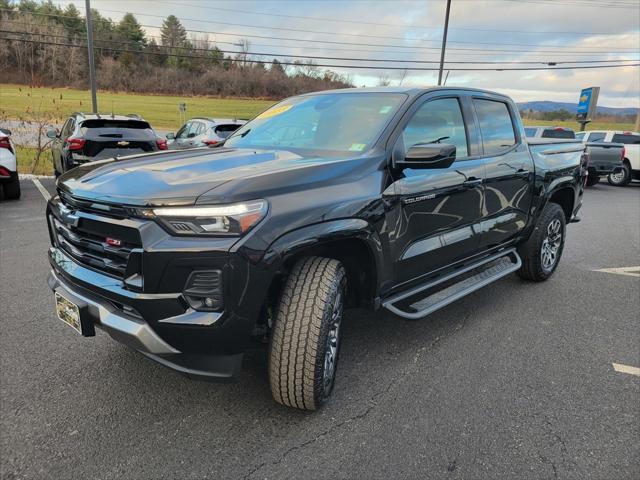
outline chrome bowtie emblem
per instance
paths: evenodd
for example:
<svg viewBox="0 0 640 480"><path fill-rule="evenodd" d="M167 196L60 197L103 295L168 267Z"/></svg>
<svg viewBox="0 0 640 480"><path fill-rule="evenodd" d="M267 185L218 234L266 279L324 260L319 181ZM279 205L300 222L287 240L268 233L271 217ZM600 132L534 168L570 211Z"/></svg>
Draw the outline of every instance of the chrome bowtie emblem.
<svg viewBox="0 0 640 480"><path fill-rule="evenodd" d="M118 144L117 145L121 146L125 147L123 146L128 146L130 142L126 141L120 141L116 143Z"/></svg>
<svg viewBox="0 0 640 480"><path fill-rule="evenodd" d="M63 204L59 204L59 211L62 221L67 224L74 226L77 226L79 221L79 217L76 212L70 209Z"/></svg>

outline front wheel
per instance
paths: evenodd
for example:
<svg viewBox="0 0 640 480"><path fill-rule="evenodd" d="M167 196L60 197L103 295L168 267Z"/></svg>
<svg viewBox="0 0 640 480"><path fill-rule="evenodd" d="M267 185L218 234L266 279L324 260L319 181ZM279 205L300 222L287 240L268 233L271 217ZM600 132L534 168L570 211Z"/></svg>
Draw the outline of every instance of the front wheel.
<svg viewBox="0 0 640 480"><path fill-rule="evenodd" d="M625 186L629 184L631 180L631 172L630 165L625 162L622 167L621 172L609 174L607 179L608 183L614 186Z"/></svg>
<svg viewBox="0 0 640 480"><path fill-rule="evenodd" d="M340 346L341 326L346 296L346 273L341 263L333 258L309 257L299 261L292 270L282 292L270 343L269 356L269 373L271 389L274 399L284 405L305 410L316 410L327 400L333 390Z"/></svg>
<svg viewBox="0 0 640 480"><path fill-rule="evenodd" d="M517 272L520 277L529 280L538 282L546 280L553 274L560 260L563 250L566 230L565 213L559 205L554 203L549 203L542 212L536 223L534 230L528 240L517 249L522 261L522 266Z"/></svg>

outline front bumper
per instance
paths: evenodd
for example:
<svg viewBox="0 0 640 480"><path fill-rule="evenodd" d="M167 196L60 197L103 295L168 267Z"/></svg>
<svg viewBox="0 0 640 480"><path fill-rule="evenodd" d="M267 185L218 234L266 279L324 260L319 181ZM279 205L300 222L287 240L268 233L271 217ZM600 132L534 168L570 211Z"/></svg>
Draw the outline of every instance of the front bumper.
<svg viewBox="0 0 640 480"><path fill-rule="evenodd" d="M229 329L198 325L190 322L194 315L204 315L189 309L180 314L168 318L169 322L160 329L164 335L159 335L157 324L155 330L139 313L133 305L143 310L145 305L157 309L172 308L179 300L178 295L166 294L146 294L129 292L116 284L113 279L88 269L72 261L53 246L48 253L52 269L47 280L50 288L79 306L83 316L114 339L134 349L156 361L191 378L222 382L234 380L240 372L243 355L240 341L227 342L222 349L221 341L229 340ZM173 332L184 341L186 336L211 338L207 350L200 349L196 343L192 348L182 349L170 343ZM224 322L227 327L234 325Z"/></svg>

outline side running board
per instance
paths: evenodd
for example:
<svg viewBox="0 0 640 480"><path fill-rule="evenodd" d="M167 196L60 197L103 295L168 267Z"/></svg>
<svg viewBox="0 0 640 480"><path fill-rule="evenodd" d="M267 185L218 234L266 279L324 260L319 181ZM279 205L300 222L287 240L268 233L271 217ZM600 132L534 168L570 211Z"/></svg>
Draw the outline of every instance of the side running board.
<svg viewBox="0 0 640 480"><path fill-rule="evenodd" d="M514 248L502 251L429 282L393 296L383 302L383 307L401 317L412 320L419 319L517 270L521 267L522 261Z"/></svg>

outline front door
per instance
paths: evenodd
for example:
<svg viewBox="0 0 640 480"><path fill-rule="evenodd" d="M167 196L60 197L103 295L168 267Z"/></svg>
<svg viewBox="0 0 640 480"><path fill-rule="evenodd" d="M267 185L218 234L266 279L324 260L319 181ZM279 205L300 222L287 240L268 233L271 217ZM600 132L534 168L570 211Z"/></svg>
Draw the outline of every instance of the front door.
<svg viewBox="0 0 640 480"><path fill-rule="evenodd" d="M189 141L188 136L189 132L191 128L192 122L186 122L182 127L176 134L174 142L175 143L174 148L181 149L188 148L187 142Z"/></svg>
<svg viewBox="0 0 640 480"><path fill-rule="evenodd" d="M392 173L394 182L385 190L385 195L394 195L397 205L390 229L390 242L395 263L395 285L408 282L477 253L480 244L479 225L484 194L483 182L484 174L484 164L475 154L476 144L469 139L469 130L474 127L470 112L462 108L461 98L456 95L442 97L430 97L412 110L397 140L401 144L400 151L405 151L413 145L420 143L448 143L456 146L456 161L447 168L406 168Z"/></svg>

